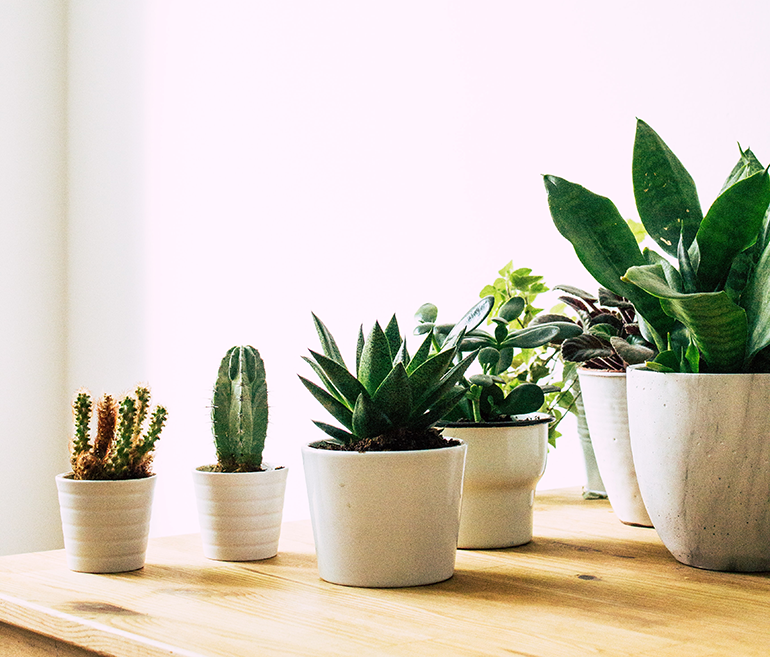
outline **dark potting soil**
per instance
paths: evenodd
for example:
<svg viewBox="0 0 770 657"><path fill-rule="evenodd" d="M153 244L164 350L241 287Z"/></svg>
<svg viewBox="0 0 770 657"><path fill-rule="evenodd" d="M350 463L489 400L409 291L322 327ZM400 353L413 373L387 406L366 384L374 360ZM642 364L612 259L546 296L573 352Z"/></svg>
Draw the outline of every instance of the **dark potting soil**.
<svg viewBox="0 0 770 657"><path fill-rule="evenodd" d="M361 452L374 451L409 451L444 448L461 444L458 440L444 438L439 429L431 428L424 431L416 431L405 429L371 438L363 439L348 445L341 445L325 442L317 443L312 446L322 449L341 451L357 451Z"/></svg>

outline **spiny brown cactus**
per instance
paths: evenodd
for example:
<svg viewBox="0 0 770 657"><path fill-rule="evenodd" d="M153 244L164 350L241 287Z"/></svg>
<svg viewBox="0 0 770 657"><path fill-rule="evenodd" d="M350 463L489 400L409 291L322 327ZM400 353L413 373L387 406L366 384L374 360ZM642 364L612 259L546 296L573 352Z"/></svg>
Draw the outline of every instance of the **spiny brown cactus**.
<svg viewBox="0 0 770 657"><path fill-rule="evenodd" d="M138 386L133 396L127 394L118 402L110 394L104 394L99 400L96 407L97 430L92 442L89 437L89 426L93 405L91 394L85 389L79 390L73 403L75 422L75 433L72 443L71 461L74 479L131 479L152 476L151 465L154 448L167 418L167 410L161 406L156 407L145 430L145 424L150 406L150 392L148 387Z"/></svg>

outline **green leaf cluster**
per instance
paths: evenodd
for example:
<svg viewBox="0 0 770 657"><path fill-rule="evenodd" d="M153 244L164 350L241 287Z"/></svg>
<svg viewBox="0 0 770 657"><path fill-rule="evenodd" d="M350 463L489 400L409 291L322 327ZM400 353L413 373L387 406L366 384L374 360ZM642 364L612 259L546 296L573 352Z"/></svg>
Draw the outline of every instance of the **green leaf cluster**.
<svg viewBox="0 0 770 657"><path fill-rule="evenodd" d="M657 361L662 367L679 371L741 372L768 371L770 336L770 214L770 176L751 151L740 149L740 158L728 176L717 199L703 214L694 182L684 166L653 129L639 119L634 144L632 175L637 210L645 229L663 253L639 248L633 233L610 200L556 176L544 176L551 214L558 231L571 242L581 262L601 285L630 301L642 317L641 330L661 351Z"/></svg>
<svg viewBox="0 0 770 657"><path fill-rule="evenodd" d="M456 333L449 330L439 353L431 353L432 335L427 335L415 353L410 355L394 314L384 330L377 321L365 339L361 326L357 343L355 373L349 370L334 338L324 323L313 313L313 320L320 340L322 353L310 350L310 357L303 357L321 381L321 386L301 376L301 382L343 428L318 421L313 422L330 437L327 441L348 445L367 439L382 437L385 441L403 431L424 432L454 407L466 393L459 382L476 356L475 351L455 362L465 330L462 326Z"/></svg>

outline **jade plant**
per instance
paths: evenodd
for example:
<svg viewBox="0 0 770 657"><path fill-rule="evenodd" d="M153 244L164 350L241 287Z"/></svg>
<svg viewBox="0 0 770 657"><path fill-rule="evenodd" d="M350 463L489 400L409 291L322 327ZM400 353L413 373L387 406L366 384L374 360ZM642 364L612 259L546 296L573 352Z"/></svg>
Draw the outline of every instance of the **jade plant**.
<svg viewBox="0 0 770 657"><path fill-rule="evenodd" d="M460 380L466 391L464 398L442 419L449 421L497 422L509 420L511 416L535 412L541 408L545 399L543 389L535 383L524 381L513 387L506 389L506 380L501 376L511 367L516 349L533 349L557 340L563 329L554 324L547 326L528 326L520 329L510 326L526 309L527 301L522 297L512 297L501 305L496 316L491 319L495 330L491 333L478 327L466 332L459 345L459 352L478 351L478 361L482 371ZM415 334L429 334L436 349L442 348L446 331L453 331L454 325L436 325L438 310L436 306L428 303L420 307L415 315L417 323ZM470 312L481 313L482 319L486 319L494 305L495 297L489 294L476 304ZM579 330L573 323L572 328Z"/></svg>
<svg viewBox="0 0 770 657"><path fill-rule="evenodd" d="M96 404L96 433L91 437L91 428L94 405L91 393L84 389L79 390L73 402L75 433L71 447L71 464L74 479L97 480L115 480L144 478L152 475L151 466L156 442L159 438L167 417L167 410L161 406L156 407L150 417L150 388L139 385L133 395L127 395L118 401L110 394L104 394Z"/></svg>
<svg viewBox="0 0 770 657"><path fill-rule="evenodd" d="M642 333L661 350L648 367L659 371L704 372L770 372L770 242L770 177L750 149L740 149L740 158L704 216L693 179L675 155L653 129L639 119L634 143L632 174L637 211L647 232L664 254L648 249L640 250L631 231L612 201L556 176L544 176L552 218L559 232L571 242L581 262L600 284L630 301L641 317ZM678 268L668 260L676 260Z"/></svg>
<svg viewBox="0 0 770 657"><path fill-rule="evenodd" d="M581 332L561 342L561 356L567 362L579 363L585 368L624 372L628 366L649 361L656 356L656 349L642 337L633 304L605 288L600 288L597 296L575 287L557 284L554 289L564 292L558 299L577 312L579 319L574 323L581 328ZM542 314L535 319L538 324L547 325L552 323L573 322L571 318L555 314Z"/></svg>
<svg viewBox="0 0 770 657"><path fill-rule="evenodd" d="M268 399L264 364L257 349L249 345L232 347L227 351L220 364L213 394L211 419L218 464L212 469L220 472L254 472L262 469L262 459L268 424Z"/></svg>
<svg viewBox="0 0 770 657"><path fill-rule="evenodd" d="M473 318L468 318L465 326L460 325L448 336L439 352L431 355L431 335L427 336L411 356L394 315L384 330L377 321L365 339L362 326L359 330L354 373L348 369L335 340L323 322L313 313L313 318L323 353L310 350L310 357L303 357L320 379L323 387L301 376L301 381L317 401L341 424L343 428L318 421L313 423L329 436L317 446L341 449L395 451L441 447L448 444L432 426L455 406L465 394L465 390L459 383L465 372L477 355L475 351L455 362L460 343Z"/></svg>

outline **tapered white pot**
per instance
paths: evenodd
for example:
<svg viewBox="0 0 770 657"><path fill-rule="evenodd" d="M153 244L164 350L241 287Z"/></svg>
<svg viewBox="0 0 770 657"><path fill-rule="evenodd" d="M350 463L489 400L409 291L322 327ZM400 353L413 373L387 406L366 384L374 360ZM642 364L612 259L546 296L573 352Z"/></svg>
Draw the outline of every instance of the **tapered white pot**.
<svg viewBox="0 0 770 657"><path fill-rule="evenodd" d="M265 470L256 472L234 473L212 472L205 467L193 470L193 476L204 555L210 559L225 561L251 561L274 557L278 550L288 468L263 463Z"/></svg>
<svg viewBox="0 0 770 657"><path fill-rule="evenodd" d="M140 569L144 566L148 539L152 503L156 476L138 479L99 481L71 479L69 474L61 474L56 477L63 533L68 566L71 570L92 573L116 573Z"/></svg>
<svg viewBox="0 0 770 657"><path fill-rule="evenodd" d="M613 510L620 521L627 524L651 527L652 523L647 511L640 492L633 460L628 425L626 385L626 373L584 369L578 372L588 426L595 455L603 483Z"/></svg>
<svg viewBox="0 0 770 657"><path fill-rule="evenodd" d="M536 486L545 471L547 456L548 423L554 418L544 414L531 414L513 422L476 424L452 423L445 425L442 435L463 440L468 446L461 513L458 547L472 549L500 548L521 545L531 541L533 534L533 511Z"/></svg>
<svg viewBox="0 0 770 657"><path fill-rule="evenodd" d="M770 374L696 374L658 373L634 367L628 370L628 396L631 443L640 489L648 511L661 540L677 560L689 565L712 570L753 572L770 570Z"/></svg>
<svg viewBox="0 0 770 657"><path fill-rule="evenodd" d="M439 449L393 452L353 452L318 449L311 444L301 448L320 577L332 583L363 587L404 587L435 583L450 578L454 571L466 448L464 444Z"/></svg>

